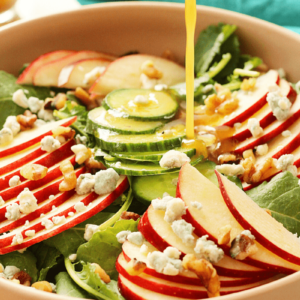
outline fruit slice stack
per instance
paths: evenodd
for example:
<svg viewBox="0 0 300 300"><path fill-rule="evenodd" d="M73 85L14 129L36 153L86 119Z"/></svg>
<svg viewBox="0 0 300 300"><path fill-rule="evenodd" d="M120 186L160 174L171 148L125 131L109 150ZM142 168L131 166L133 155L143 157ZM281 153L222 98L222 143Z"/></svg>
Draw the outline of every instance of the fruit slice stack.
<svg viewBox="0 0 300 300"><path fill-rule="evenodd" d="M8 253L16 250L20 250L57 234L69 228L74 226L99 212L107 207L127 189L128 185L128 181L125 176L121 176L114 191L111 194L99 195L93 192L85 195L79 195L73 190L65 192L59 192L59 185L64 179L60 169L60 164L64 161L69 161L75 166L75 156L71 149L74 144L74 140L70 140L61 145L58 149L48 153L41 149L41 143L42 138L52 134L52 130L58 126L68 126L76 121L76 117L55 122L33 129L19 133L10 145L5 147L0 147L0 171L1 175L0 186L0 195L5 202L0 208L0 254ZM22 213L19 217L11 220L6 217L7 208L14 204L19 204L18 196L25 188L29 189L37 200L38 208L32 212L27 214ZM20 175L20 168L32 163L38 164L48 168L47 174L44 178L34 181L28 180ZM17 186L9 187L9 180L14 176L19 176L21 181ZM79 167L74 171L77 177L81 174L86 172L84 167ZM81 210L76 208L79 202L84 204ZM53 222L55 218L60 221Z"/></svg>
<svg viewBox="0 0 300 300"><path fill-rule="evenodd" d="M280 273L289 274L300 270L300 241L279 223L253 202L240 188L223 176L217 173L220 189L203 176L197 169L186 163L180 170L177 188L177 196L185 202L187 212L182 217L194 227L193 235L195 240L204 235L208 235L208 239L214 241L225 253L224 257L218 262L213 264L218 274L221 285L220 294L223 295L248 289L268 283L281 277ZM180 298L193 299L202 299L207 297L206 291L200 281L195 274L189 271L180 272L177 276L166 275L156 272L150 265L146 254L142 253L140 247L126 241L123 245L123 251L117 262L117 267L120 274L119 283L123 295L131 299L176 299ZM164 220L164 211L154 209L151 205L141 219L139 225L139 230L144 236L148 243L148 253L155 251L162 251L170 246L177 248L181 253L181 259L186 254L196 254L193 247L186 244L175 234L170 224ZM232 241L245 230L250 230L255 238L256 252L242 260L238 260L230 257L230 250ZM129 262L133 259L146 263L147 267L141 274L134 276L128 272ZM230 242L224 245L219 243L220 231L224 226L230 226ZM197 208L194 202L201 203L202 209Z"/></svg>

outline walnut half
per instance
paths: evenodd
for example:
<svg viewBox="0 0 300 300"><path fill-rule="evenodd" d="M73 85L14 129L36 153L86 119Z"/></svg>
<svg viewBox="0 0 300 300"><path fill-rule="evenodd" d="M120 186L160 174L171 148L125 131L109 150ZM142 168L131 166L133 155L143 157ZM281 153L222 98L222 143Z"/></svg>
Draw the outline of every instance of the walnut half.
<svg viewBox="0 0 300 300"><path fill-rule="evenodd" d="M232 241L230 250L230 254L232 258L239 260L243 260L249 256L250 256L254 254L259 250L255 244L254 239L250 238L248 235L244 234L240 234Z"/></svg>

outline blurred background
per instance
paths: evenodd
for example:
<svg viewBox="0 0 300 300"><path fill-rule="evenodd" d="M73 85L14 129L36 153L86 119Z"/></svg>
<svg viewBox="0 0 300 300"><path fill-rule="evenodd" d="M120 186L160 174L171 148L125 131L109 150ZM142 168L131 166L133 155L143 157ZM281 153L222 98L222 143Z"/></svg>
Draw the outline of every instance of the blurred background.
<svg viewBox="0 0 300 300"><path fill-rule="evenodd" d="M211 6L230 10L250 15L283 26L296 32L300 33L300 0L217 0L197 0L197 4ZM58 12L76 9L83 5L87 5L92 4L108 2L117 2L112 0L107 1L91 0L17 0L0 0L0 23L5 23L5 19L14 15L10 20L15 20L19 18L24 19L28 19L37 17ZM184 0L173 0L165 1L163 2L184 3ZM15 6L8 12L8 7L13 5L16 2ZM5 10L5 18L3 16Z"/></svg>

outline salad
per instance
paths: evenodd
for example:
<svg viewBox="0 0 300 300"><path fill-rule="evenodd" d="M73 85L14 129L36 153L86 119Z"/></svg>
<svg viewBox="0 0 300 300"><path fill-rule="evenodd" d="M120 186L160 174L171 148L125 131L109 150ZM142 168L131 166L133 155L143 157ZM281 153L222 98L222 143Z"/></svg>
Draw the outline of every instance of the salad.
<svg viewBox="0 0 300 300"><path fill-rule="evenodd" d="M0 280L8 280L46 292L91 299L202 299L239 292L268 283L300 270L299 184L300 150L299 146L300 98L300 83L290 83L283 70L270 70L260 58L241 53L235 25L220 24L210 26L200 33L195 48L195 71L194 98L195 140L186 140L185 135L186 98L185 69L178 64L170 51L165 51L161 57L131 52L120 56L92 51L59 50L44 54L22 68L17 78L0 70L0 102L1 108L0 153Z"/></svg>

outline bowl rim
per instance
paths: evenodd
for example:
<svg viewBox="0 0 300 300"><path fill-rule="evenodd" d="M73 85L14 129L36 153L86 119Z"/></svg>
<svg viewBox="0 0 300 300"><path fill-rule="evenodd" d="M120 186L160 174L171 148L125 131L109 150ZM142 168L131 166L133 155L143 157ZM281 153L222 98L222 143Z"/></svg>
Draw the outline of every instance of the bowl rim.
<svg viewBox="0 0 300 300"><path fill-rule="evenodd" d="M179 3L150 1L138 2L124 1L123 2L105 3L99 3L87 5L67 11L30 19L19 20L9 24L0 27L0 34L5 31L13 30L24 24L37 23L46 21L56 17L57 16L71 16L76 13L80 14L83 11L91 11L96 9L100 10L105 9L111 9L123 7L138 7L143 8L151 6L151 8L163 8L171 10L184 11L184 3ZM197 5L197 11L211 13L217 16L231 16L235 19L246 20L250 23L255 23L260 25L265 28L269 29L288 36L294 40L300 41L300 34L294 32L276 24L237 12L224 9L201 5ZM242 296L253 297L266 293L271 289L279 289L283 287L287 284L295 283L300 280L300 272L295 272L295 273L258 287L228 295L217 297L214 299L231 300L240 300ZM45 292L40 291L33 288L29 289L23 286L19 286L20 292L34 296L33 300L38 299L45 298ZM9 284L11 289L15 288L16 284L7 280L0 281L0 288L2 284ZM47 293L47 299L58 299L59 295ZM74 299L73 297L60 295L64 297L64 299Z"/></svg>

